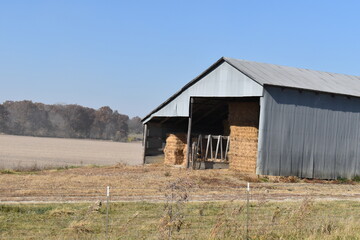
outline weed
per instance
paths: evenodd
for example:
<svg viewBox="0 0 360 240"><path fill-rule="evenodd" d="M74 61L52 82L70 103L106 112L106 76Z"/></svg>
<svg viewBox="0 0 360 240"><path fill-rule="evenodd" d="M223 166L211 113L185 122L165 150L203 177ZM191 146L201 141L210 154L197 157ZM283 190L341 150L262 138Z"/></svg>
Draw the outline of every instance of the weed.
<svg viewBox="0 0 360 240"><path fill-rule="evenodd" d="M286 177L279 177L279 179L281 182L290 183L296 183L300 181L298 177L294 176L288 176Z"/></svg>
<svg viewBox="0 0 360 240"><path fill-rule="evenodd" d="M165 178L166 177L170 177L171 176L171 172L167 171L164 173Z"/></svg>
<svg viewBox="0 0 360 240"><path fill-rule="evenodd" d="M244 234L243 229L244 231L245 221L240 221L244 219L245 209L246 209L244 204L234 204L231 202L220 205L219 211L220 210L216 216L216 219L210 231L210 239L233 239Z"/></svg>
<svg viewBox="0 0 360 240"><path fill-rule="evenodd" d="M3 169L5 170L0 170L0 173L3 174L13 174L17 173L13 170L9 169Z"/></svg>
<svg viewBox="0 0 360 240"><path fill-rule="evenodd" d="M100 168L101 166L95 164L91 164L86 167L93 168Z"/></svg>
<svg viewBox="0 0 360 240"><path fill-rule="evenodd" d="M54 206L48 205L27 206L17 205L0 205L0 212L7 213L15 213L30 214L34 214L41 215L46 213L54 208Z"/></svg>
<svg viewBox="0 0 360 240"><path fill-rule="evenodd" d="M26 209L24 207L8 205L0 205L0 212L3 213L25 213L26 211Z"/></svg>
<svg viewBox="0 0 360 240"><path fill-rule="evenodd" d="M61 208L63 209L54 209L50 211L49 210L49 215L52 217L60 217L74 215L75 213L75 211L71 209L67 209Z"/></svg>
<svg viewBox="0 0 360 240"><path fill-rule="evenodd" d="M244 181L248 182L257 183L255 182L260 182L260 178L259 180L258 176L254 175L244 175L243 178Z"/></svg>
<svg viewBox="0 0 360 240"><path fill-rule="evenodd" d="M267 177L260 177L259 180L261 182L269 182L269 178Z"/></svg>
<svg viewBox="0 0 360 240"><path fill-rule="evenodd" d="M341 184L344 183L348 183L351 181L349 179L342 177L338 177L337 180L337 182Z"/></svg>
<svg viewBox="0 0 360 240"><path fill-rule="evenodd" d="M352 180L355 182L360 182L360 175L356 175Z"/></svg>
<svg viewBox="0 0 360 240"><path fill-rule="evenodd" d="M58 166L51 166L51 165L39 167L36 162L32 165L28 166L22 166L19 164L15 167L12 169L4 169L0 170L0 174L36 174L42 171L46 170L50 170L54 169L58 171L71 169L75 168L79 168L79 166L70 165Z"/></svg>
<svg viewBox="0 0 360 240"><path fill-rule="evenodd" d="M326 222L319 225L321 226L316 227L314 230L315 233L322 235L331 235L333 231L335 231L337 227L336 226L333 222L329 221L331 222Z"/></svg>
<svg viewBox="0 0 360 240"><path fill-rule="evenodd" d="M66 166L62 166L56 167L56 170L61 171L62 170L66 170L71 169L78 168L81 166L76 166L72 165L68 166L70 165L64 165Z"/></svg>
<svg viewBox="0 0 360 240"><path fill-rule="evenodd" d="M69 229L77 233L92 233L94 232L90 227L91 222L83 220L79 220L81 221L74 221L69 225Z"/></svg>
<svg viewBox="0 0 360 240"><path fill-rule="evenodd" d="M160 235L162 239L169 238L171 239L174 232L179 232L186 225L185 220L185 216L183 212L185 207L185 204L188 200L189 194L189 190L193 184L186 179L182 179L178 178L175 182L171 183L165 188L165 192L166 202L164 206L164 213L160 220L159 231Z"/></svg>
<svg viewBox="0 0 360 240"><path fill-rule="evenodd" d="M37 162L34 162L32 165L28 166L22 166L19 162L17 166L13 168L14 171L19 172L37 172L41 171L45 169L45 167L39 167L37 164Z"/></svg>

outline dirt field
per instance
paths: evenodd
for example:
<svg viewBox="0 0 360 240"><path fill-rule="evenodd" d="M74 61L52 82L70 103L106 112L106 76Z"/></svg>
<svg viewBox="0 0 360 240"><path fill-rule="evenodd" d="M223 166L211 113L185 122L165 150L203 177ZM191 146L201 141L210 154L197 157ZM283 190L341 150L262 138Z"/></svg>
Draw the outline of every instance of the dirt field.
<svg viewBox="0 0 360 240"><path fill-rule="evenodd" d="M61 166L77 166L93 164L98 165L113 165L119 163L124 163L130 165L142 164L142 148L141 143L123 143L107 141L74 139L50 138L29 137L24 136L0 135L0 169L15 168L20 168L36 166L41 168Z"/></svg>
<svg viewBox="0 0 360 240"><path fill-rule="evenodd" d="M111 186L111 200L116 201L164 201L170 188L179 189L173 184L176 183L187 188L189 192L189 200L194 201L246 200L246 183L250 181L252 200L259 200L264 199L278 201L288 200L295 201L307 198L327 200L360 200L360 184L355 182L345 183L308 180L295 180L296 182L289 182L294 180L286 178L277 180L270 180L260 179L255 176L250 177L231 170L190 170L159 165L132 166L118 165L109 167L85 167L70 169L57 169L34 172L18 172L4 171L0 172L0 202L53 202L90 201L105 200L106 186Z"/></svg>

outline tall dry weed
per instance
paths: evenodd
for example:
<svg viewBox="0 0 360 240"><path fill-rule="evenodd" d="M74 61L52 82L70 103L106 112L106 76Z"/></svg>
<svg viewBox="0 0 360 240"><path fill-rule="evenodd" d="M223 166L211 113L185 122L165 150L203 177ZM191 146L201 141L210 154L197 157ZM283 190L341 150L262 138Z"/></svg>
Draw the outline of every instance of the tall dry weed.
<svg viewBox="0 0 360 240"><path fill-rule="evenodd" d="M210 231L209 239L238 239L242 237L245 232L246 211L245 213L246 205L244 204L230 202L221 206L221 209L216 218L215 224L212 227Z"/></svg>
<svg viewBox="0 0 360 240"><path fill-rule="evenodd" d="M164 211L162 216L159 222L159 233L161 239L174 239L174 234L180 232L184 228L190 225L186 222L185 205L189 198L189 194L190 190L193 186L193 183L186 178L178 178L177 180L169 184L163 189L166 200L166 202L164 205Z"/></svg>

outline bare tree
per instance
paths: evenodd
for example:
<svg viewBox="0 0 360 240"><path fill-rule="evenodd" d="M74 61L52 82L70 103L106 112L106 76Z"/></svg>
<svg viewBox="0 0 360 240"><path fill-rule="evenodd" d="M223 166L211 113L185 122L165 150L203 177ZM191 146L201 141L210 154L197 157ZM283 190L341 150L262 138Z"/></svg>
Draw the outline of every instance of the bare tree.
<svg viewBox="0 0 360 240"><path fill-rule="evenodd" d="M137 116L135 117L134 117L130 119L129 119L128 123L129 133L139 134L142 133L143 127L141 120L141 118Z"/></svg>
<svg viewBox="0 0 360 240"><path fill-rule="evenodd" d="M118 141L126 141L128 133L128 123L129 119L127 115L124 115L112 110L110 107L106 106L96 110L78 105L47 105L40 103L34 103L31 101L7 101L0 106L0 131L6 133L20 135L43 136L63 137L104 139Z"/></svg>

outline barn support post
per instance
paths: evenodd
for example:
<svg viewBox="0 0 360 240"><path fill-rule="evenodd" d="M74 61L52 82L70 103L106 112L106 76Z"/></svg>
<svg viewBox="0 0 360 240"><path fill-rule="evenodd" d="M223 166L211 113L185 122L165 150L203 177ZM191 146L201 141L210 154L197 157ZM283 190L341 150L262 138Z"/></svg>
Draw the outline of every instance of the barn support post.
<svg viewBox="0 0 360 240"><path fill-rule="evenodd" d="M147 131L148 131L147 124L144 124L143 133L143 165L145 165L146 157L147 139L147 134L148 136Z"/></svg>
<svg viewBox="0 0 360 240"><path fill-rule="evenodd" d="M187 168L191 167L190 166L191 149L191 136L192 120L192 112L193 98L190 98L189 115L188 124L187 141Z"/></svg>

